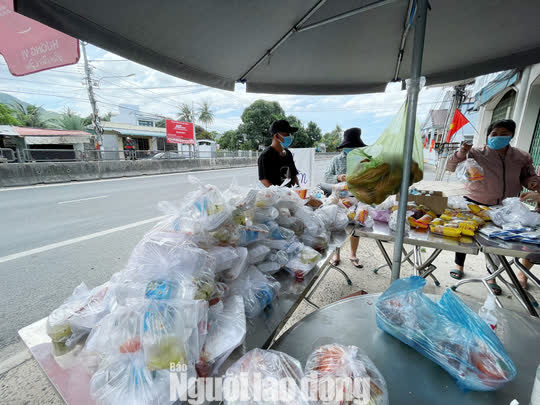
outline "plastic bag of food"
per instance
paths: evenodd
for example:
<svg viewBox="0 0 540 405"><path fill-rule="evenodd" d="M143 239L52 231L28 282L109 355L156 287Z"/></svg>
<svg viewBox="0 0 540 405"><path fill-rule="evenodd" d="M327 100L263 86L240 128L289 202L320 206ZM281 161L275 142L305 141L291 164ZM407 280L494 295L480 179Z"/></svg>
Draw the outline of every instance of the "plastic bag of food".
<svg viewBox="0 0 540 405"><path fill-rule="evenodd" d="M269 229L266 225L260 224L255 225L251 224L243 227L241 236L238 242L238 244L242 246L246 246L252 243L263 240L267 239L269 236Z"/></svg>
<svg viewBox="0 0 540 405"><path fill-rule="evenodd" d="M287 264L289 260L289 256L286 250L273 250L270 254L267 259L269 262L273 262L277 263L282 266Z"/></svg>
<svg viewBox="0 0 540 405"><path fill-rule="evenodd" d="M470 203L462 196L452 196L448 197L448 207L452 209L469 210L468 206Z"/></svg>
<svg viewBox="0 0 540 405"><path fill-rule="evenodd" d="M392 212L391 210L384 210L374 209L372 212L372 216L373 220L379 222L388 223Z"/></svg>
<svg viewBox="0 0 540 405"><path fill-rule="evenodd" d="M313 249L305 245L302 250L287 263L286 267L292 274L297 275L299 271L303 277L316 266L319 261L322 257L320 253Z"/></svg>
<svg viewBox="0 0 540 405"><path fill-rule="evenodd" d="M403 155L406 132L405 127L406 119L407 103L405 102L391 124L382 134L375 143L369 146L355 149L347 155L347 183L349 191L360 201L369 204L383 202L388 196L398 193L402 178L404 156ZM412 159L410 185L423 179L423 150L419 123L416 121Z"/></svg>
<svg viewBox="0 0 540 405"><path fill-rule="evenodd" d="M502 226L507 223L516 224L520 224L525 227L535 227L540 225L540 214L531 211L526 205L522 203L518 197L505 198L502 203L502 207L495 207L488 211L493 223L499 226Z"/></svg>
<svg viewBox="0 0 540 405"><path fill-rule="evenodd" d="M332 185L332 195L333 195L339 199L344 198L351 196L351 194L349 191L348 187L347 182L341 182Z"/></svg>
<svg viewBox="0 0 540 405"><path fill-rule="evenodd" d="M197 366L198 376L203 377L217 374L219 368L232 352L243 342L246 335L246 321L243 297L236 295L226 298L223 302L223 306L216 310L210 309L208 319L208 334Z"/></svg>
<svg viewBox="0 0 540 405"><path fill-rule="evenodd" d="M368 356L355 346L345 346L338 344L330 344L319 347L311 353L306 361L305 374L308 379L315 379L324 384L325 379L350 378L350 384L344 384L344 388L343 397L338 397L334 398L337 403L352 403L356 399L358 400L363 399L362 403L368 403L374 405L386 405L389 403L386 383L382 375ZM366 392L354 392L354 379L360 379L360 384L356 384L359 389L363 388L362 382L369 382L369 394Z"/></svg>
<svg viewBox="0 0 540 405"><path fill-rule="evenodd" d="M308 233L304 233L300 239L306 245L318 251L322 251L329 247L330 234L327 232L322 232L315 236Z"/></svg>
<svg viewBox="0 0 540 405"><path fill-rule="evenodd" d="M292 239L295 235L294 231L291 230L287 228L280 226L275 222L271 222L270 224L269 222L269 235L271 239L278 240L288 240Z"/></svg>
<svg viewBox="0 0 540 405"><path fill-rule="evenodd" d="M388 223L389 227L390 230L395 232L397 228L397 221L398 211L396 210L390 215ZM406 219L405 224L405 229L404 227L405 232L409 232L411 228L409 223ZM407 211L407 216L410 216L413 212Z"/></svg>
<svg viewBox="0 0 540 405"><path fill-rule="evenodd" d="M302 221L305 227L304 232L314 236L318 234L321 231L325 229L323 221L319 217L314 215L314 211L310 208L305 206L298 209L295 213L296 218Z"/></svg>
<svg viewBox="0 0 540 405"><path fill-rule="evenodd" d="M234 378L235 382L225 381L224 385L236 385L246 381L249 389L247 400L239 401L225 398L224 404L229 405L237 404L250 405L261 404L260 392L265 393L270 397L265 397L264 404L270 405L285 404L306 405L310 404L307 392L302 391L301 382L304 376L300 363L292 357L284 353L271 350L253 349L243 356L227 369L225 376L226 381ZM288 378L287 390L280 390L278 382ZM259 390L254 388L257 383L262 387L257 397L256 392ZM276 384L270 386L267 384Z"/></svg>
<svg viewBox="0 0 540 405"><path fill-rule="evenodd" d="M466 160L458 164L455 171L457 179L465 183L483 181L484 177L484 171L482 167L477 163L475 159L467 158Z"/></svg>
<svg viewBox="0 0 540 405"><path fill-rule="evenodd" d="M255 206L258 208L266 208L274 206L278 202L279 198L279 190L278 192L279 187L273 186L259 190L258 190L256 198Z"/></svg>
<svg viewBox="0 0 540 405"><path fill-rule="evenodd" d="M255 264L263 261L267 256L270 252L271 249L267 246L265 244L259 243L260 244L255 244L250 246L248 249L248 260L249 264Z"/></svg>
<svg viewBox="0 0 540 405"><path fill-rule="evenodd" d="M268 206L270 207L256 208L254 211L254 222L260 224L265 224L270 221L274 221L279 215L279 213L278 209L272 206Z"/></svg>
<svg viewBox="0 0 540 405"><path fill-rule="evenodd" d="M271 302L278 294L280 287L280 283L271 276L267 274L263 274L256 266L251 266L235 280L230 283L230 291L231 295L241 295L244 299L245 310L247 318L253 318L259 315Z"/></svg>
<svg viewBox="0 0 540 405"><path fill-rule="evenodd" d="M345 228L349 222L348 215L347 217L347 212L345 209L339 208L336 214L334 221L330 226L330 230L335 231L340 231L344 229L346 229Z"/></svg>
<svg viewBox="0 0 540 405"><path fill-rule="evenodd" d="M230 269L224 271L221 275L224 280L232 280L236 279L239 275L247 269L248 265L248 249L245 247L239 247L235 249L238 257Z"/></svg>
<svg viewBox="0 0 540 405"><path fill-rule="evenodd" d="M282 266L279 263L270 261L264 261L266 262L259 263L258 262L257 267L262 273L272 274L280 270Z"/></svg>
<svg viewBox="0 0 540 405"><path fill-rule="evenodd" d="M208 254L215 260L216 266L216 272L224 271L225 270L230 269L239 258L238 252L234 247L226 246L216 246L208 250Z"/></svg>
<svg viewBox="0 0 540 405"><path fill-rule="evenodd" d="M278 200L275 204L276 208L280 209L281 208L287 208L293 210L304 205L304 201L299 195L299 194L292 189L288 187L281 187L276 190L279 196Z"/></svg>
<svg viewBox="0 0 540 405"><path fill-rule="evenodd" d="M61 355L70 351L82 338L88 334L97 323L109 313L114 303L114 295L111 283L106 283L91 290L89 290L83 282L79 286L74 289L72 296L67 299L63 304L52 312L47 319L46 327L47 333L51 339L55 355Z"/></svg>
<svg viewBox="0 0 540 405"><path fill-rule="evenodd" d="M372 209L368 204L358 203L356 208L355 215L354 219L356 223L360 225L368 228L373 227L374 221L371 215Z"/></svg>
<svg viewBox="0 0 540 405"><path fill-rule="evenodd" d="M488 324L467 306L451 291L447 289L437 304L422 293L426 280L416 276L397 280L381 295L376 304L376 315L377 325L383 330L412 347L442 367L456 380L459 387L465 390L490 391L498 389L516 376L516 368L501 343Z"/></svg>
<svg viewBox="0 0 540 405"><path fill-rule="evenodd" d="M188 179L192 184L198 185L199 189L191 193L186 197L184 206L182 210L191 214L191 217L197 220L206 231L215 231L226 222L231 219L232 209L218 189L218 188L212 185L204 185L197 179L193 176L189 176Z"/></svg>
<svg viewBox="0 0 540 405"><path fill-rule="evenodd" d="M152 371L146 368L143 356L139 353L120 354L107 358L93 376L90 382L90 393L99 405L115 405L119 404L140 405L166 405L170 403L169 384L170 379L168 370Z"/></svg>

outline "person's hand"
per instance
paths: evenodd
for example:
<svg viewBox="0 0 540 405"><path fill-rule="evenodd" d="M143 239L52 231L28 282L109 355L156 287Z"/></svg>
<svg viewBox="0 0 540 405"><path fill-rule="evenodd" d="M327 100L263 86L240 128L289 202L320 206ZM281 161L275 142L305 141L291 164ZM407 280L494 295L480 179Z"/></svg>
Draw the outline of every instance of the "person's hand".
<svg viewBox="0 0 540 405"><path fill-rule="evenodd" d="M526 192L521 195L520 198L521 201L530 201L536 203L540 203L540 193L536 192Z"/></svg>
<svg viewBox="0 0 540 405"><path fill-rule="evenodd" d="M342 182L346 181L346 175L344 174L339 175L337 176L337 180L338 182Z"/></svg>
<svg viewBox="0 0 540 405"><path fill-rule="evenodd" d="M472 145L471 143L463 142L461 144L461 151L466 154L467 153L472 149Z"/></svg>
<svg viewBox="0 0 540 405"><path fill-rule="evenodd" d="M527 185L527 188L531 190L540 191L540 181L536 178L534 178L530 180Z"/></svg>

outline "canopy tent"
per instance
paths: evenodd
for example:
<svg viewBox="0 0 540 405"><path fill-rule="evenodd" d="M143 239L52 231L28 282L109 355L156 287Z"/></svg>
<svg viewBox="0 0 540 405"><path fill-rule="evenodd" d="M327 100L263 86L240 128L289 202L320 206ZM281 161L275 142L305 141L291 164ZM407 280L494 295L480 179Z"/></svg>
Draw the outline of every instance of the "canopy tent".
<svg viewBox="0 0 540 405"><path fill-rule="evenodd" d="M537 21L540 10L540 0L458 0L454 1L432 0L428 6L427 0L339 0L282 0L266 1L238 0L222 1L200 0L189 2L168 0L157 3L144 0L118 0L112 3L104 0L15 0L15 10L67 34L87 41L131 60L184 79L222 89L233 90L235 82L245 82L249 92L304 94L353 94L382 91L389 81L411 78L407 98L407 140L405 144L401 195L407 194L409 180L420 75L425 76L428 85L462 80L478 75L540 62L540 25ZM392 279L399 278L407 199L400 199L400 203L393 262ZM414 33L414 41L407 40Z"/></svg>

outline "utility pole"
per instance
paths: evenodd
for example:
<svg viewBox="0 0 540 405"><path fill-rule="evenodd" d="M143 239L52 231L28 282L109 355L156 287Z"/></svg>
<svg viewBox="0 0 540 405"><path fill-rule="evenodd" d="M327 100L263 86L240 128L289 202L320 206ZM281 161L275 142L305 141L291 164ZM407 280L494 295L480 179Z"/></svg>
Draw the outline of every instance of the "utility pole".
<svg viewBox="0 0 540 405"><path fill-rule="evenodd" d="M83 42L81 42L82 49L84 61L85 75L85 80L87 87L89 100L92 108L92 121L94 128L94 132L97 138L98 146L99 150L101 150L103 145L103 129L100 122L99 114L93 88L93 83L90 68L88 62L85 45L87 45Z"/></svg>

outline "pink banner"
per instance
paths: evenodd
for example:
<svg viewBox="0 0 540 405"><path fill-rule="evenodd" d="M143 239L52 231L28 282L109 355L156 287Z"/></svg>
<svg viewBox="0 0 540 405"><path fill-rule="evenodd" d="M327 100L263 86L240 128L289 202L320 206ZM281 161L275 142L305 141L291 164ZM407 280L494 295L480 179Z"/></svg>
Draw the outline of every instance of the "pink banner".
<svg viewBox="0 0 540 405"><path fill-rule="evenodd" d="M77 63L80 58L78 40L31 19L14 12L13 0L0 0L0 51L7 63L10 71L14 76L21 76L49 69Z"/></svg>

